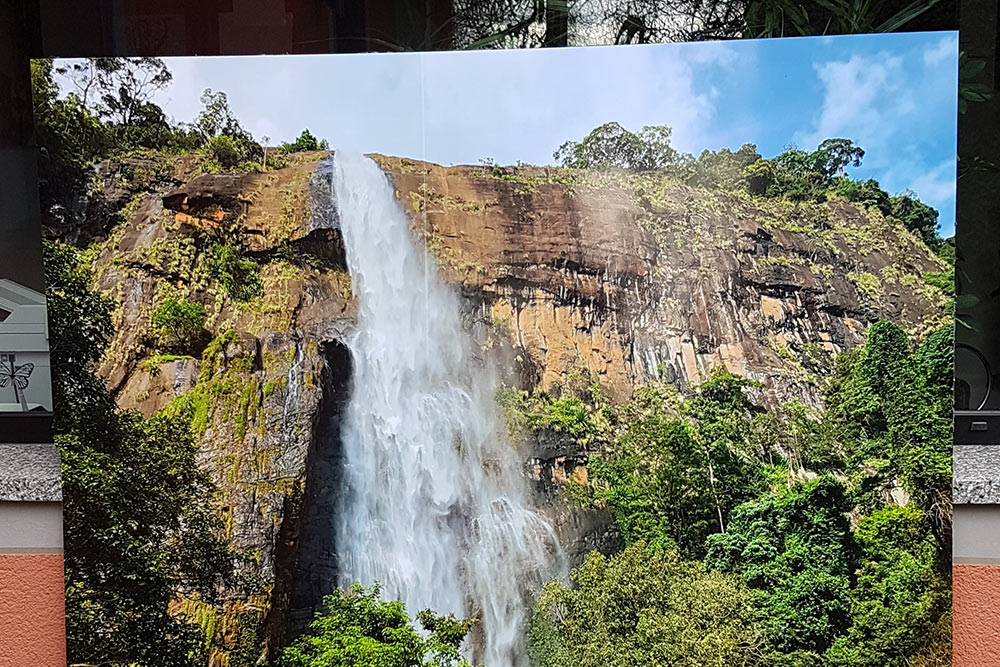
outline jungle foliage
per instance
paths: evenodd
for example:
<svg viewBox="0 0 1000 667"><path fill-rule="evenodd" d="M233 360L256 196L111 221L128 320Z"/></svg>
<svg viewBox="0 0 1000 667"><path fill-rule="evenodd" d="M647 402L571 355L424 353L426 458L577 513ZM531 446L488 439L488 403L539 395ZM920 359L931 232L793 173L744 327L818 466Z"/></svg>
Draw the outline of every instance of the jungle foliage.
<svg viewBox="0 0 1000 667"><path fill-rule="evenodd" d="M213 241L209 248L209 258L208 267L211 274L220 283L227 294L232 298L241 302L247 302L262 294L262 284L259 274L259 266L253 259L247 256L241 243L231 238L221 241Z"/></svg>
<svg viewBox="0 0 1000 667"><path fill-rule="evenodd" d="M154 309L151 318L152 331L162 344L181 351L189 352L192 345L202 334L206 316L204 307L200 304L192 302L182 298L169 297Z"/></svg>
<svg viewBox="0 0 1000 667"><path fill-rule="evenodd" d="M55 438L62 457L67 637L68 656L71 664L134 665L173 667L205 664L204 643L199 630L168 613L168 604L180 589L210 601L234 576L235 558L221 538L222 524L212 509L213 486L196 461L197 448L191 433L189 413L143 417L137 413L120 410L95 369L112 334L111 303L90 287L90 277L77 251L60 243L46 243L45 259L55 411Z"/></svg>
<svg viewBox="0 0 1000 667"><path fill-rule="evenodd" d="M594 554L572 574L573 586L550 582L537 601L530 637L535 664L617 664L600 646L622 647L624 664L687 664L681 656L699 655L696 638L712 637L712 651L733 650L724 657L712 652L690 664L829 665L909 665L948 653L950 642L950 491L951 329L937 330L915 346L897 325L881 320L870 327L864 346L837 356L823 388L823 411L795 402L767 409L754 402L755 384L721 370L687 395L657 381L639 389L628 404L612 407L595 386L574 380L557 396L507 391L501 402L524 427L562 430L591 450L587 485L570 482L570 497L577 503L609 509L627 545L626 552L607 558ZM699 633L667 619L673 594L694 624L700 609L715 609L718 624ZM671 656L666 662L646 659L646 655Z"/></svg>
<svg viewBox="0 0 1000 667"><path fill-rule="evenodd" d="M533 615L529 633L529 655L533 664L543 667L558 667L571 664L583 667L609 667L674 665L680 667L699 667L705 665L755 665L763 647L763 636L753 621L752 592L732 576L707 570L700 562L683 560L674 549L648 549L645 543L637 542L611 558L592 551L579 568L573 570L571 587L554 580L544 587Z"/></svg>

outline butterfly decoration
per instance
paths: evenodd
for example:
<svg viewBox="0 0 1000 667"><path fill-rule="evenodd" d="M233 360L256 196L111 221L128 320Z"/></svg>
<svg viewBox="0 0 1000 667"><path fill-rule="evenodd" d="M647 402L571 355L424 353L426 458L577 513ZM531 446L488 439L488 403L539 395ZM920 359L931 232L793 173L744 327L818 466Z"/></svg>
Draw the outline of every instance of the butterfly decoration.
<svg viewBox="0 0 1000 667"><path fill-rule="evenodd" d="M12 384L15 392L15 398L21 405L23 411L28 411L26 400L23 392L29 384L29 378L34 368L34 363L27 363L17 366L11 360L9 368L0 369L0 388L5 388Z"/></svg>

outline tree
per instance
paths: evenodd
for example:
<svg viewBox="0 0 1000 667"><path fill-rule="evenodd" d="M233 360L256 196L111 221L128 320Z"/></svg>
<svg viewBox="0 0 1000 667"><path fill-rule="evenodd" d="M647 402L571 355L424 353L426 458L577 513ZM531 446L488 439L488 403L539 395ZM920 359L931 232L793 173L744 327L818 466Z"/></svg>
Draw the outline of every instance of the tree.
<svg viewBox="0 0 1000 667"><path fill-rule="evenodd" d="M795 148L788 148L770 161L772 172L767 191L768 196L775 197L782 196L794 201L824 201L828 190L838 178L844 178L844 168L848 166L860 166L865 151L847 139L835 138L824 140L812 153Z"/></svg>
<svg viewBox="0 0 1000 667"><path fill-rule="evenodd" d="M697 558L703 554L705 537L719 529L715 499L712 495L706 453L697 441L693 428L659 396L647 391L636 399L644 406L636 410L624 433L616 439L614 452L604 457L593 457L587 468L595 487L594 498L611 511L627 545L644 541L655 549L664 548L679 549L686 558Z"/></svg>
<svg viewBox="0 0 1000 667"><path fill-rule="evenodd" d="M151 318L154 333L163 343L179 349L188 350L192 344L203 332L203 327L206 317L205 309L201 304L188 301L182 298L168 297L154 311Z"/></svg>
<svg viewBox="0 0 1000 667"><path fill-rule="evenodd" d="M172 79L172 74L161 59L153 57L127 58L120 57L90 58L83 62L60 68L60 73L67 75L81 95L84 106L91 105L95 112L119 125L132 126L135 122L137 112L151 101L156 92L165 88Z"/></svg>
<svg viewBox="0 0 1000 667"><path fill-rule="evenodd" d="M774 176L767 194L773 197L782 196L792 201L825 200L825 189L827 178L823 171L823 166L814 155L798 149L789 148L771 160Z"/></svg>
<svg viewBox="0 0 1000 667"><path fill-rule="evenodd" d="M233 556L221 540L222 524L211 511L213 487L198 466L188 413L173 412L145 419L137 413L121 411L94 370L111 334L110 302L90 289L90 281L76 251L59 244L47 243L45 264L50 330L56 441L62 456L67 643L69 662L115 666L171 667L200 664L203 642L198 629L168 614L168 604L181 588L211 602L233 572Z"/></svg>
<svg viewBox="0 0 1000 667"><path fill-rule="evenodd" d="M33 105L36 139L39 149L39 179L42 213L48 226L55 219L69 217L72 205L87 188L92 177L91 163L107 154L109 147L108 133L102 124L74 94L62 100L58 96L58 86L53 77L52 60L31 61Z"/></svg>
<svg viewBox="0 0 1000 667"><path fill-rule="evenodd" d="M938 231L939 227L939 211L918 200L912 191L905 191L899 195L892 197L889 201L891 215L902 222L904 226L922 240L930 249L937 251L943 243Z"/></svg>
<svg viewBox="0 0 1000 667"><path fill-rule="evenodd" d="M54 430L58 435L78 431L79 435L89 435L98 440L111 438L104 418L113 411L113 400L94 370L110 340L113 330L111 314L113 309L111 300L91 288L89 272L82 267L79 253L69 245L45 241L44 246L44 265L50 337L50 357L52 368L53 403L57 408L54 412Z"/></svg>
<svg viewBox="0 0 1000 667"><path fill-rule="evenodd" d="M553 155L565 167L599 169L617 168L638 171L647 171L661 169L675 164L679 158L677 151L670 146L671 128L664 126L645 126L637 133L630 132L616 122L608 122L594 129L581 142L569 141L562 144Z"/></svg>
<svg viewBox="0 0 1000 667"><path fill-rule="evenodd" d="M736 190L747 184L746 169L761 159L755 144L745 144L736 152L725 149L718 151L703 151L696 161L692 163L693 172L687 182L691 185L708 189L719 189L729 191Z"/></svg>
<svg viewBox="0 0 1000 667"><path fill-rule="evenodd" d="M869 328L865 344L847 366L839 370L841 378L828 394L828 417L841 423L850 467L867 511L875 510L895 487L900 486L909 494L913 503L930 517L941 548L947 550L950 544L951 426L951 329L947 328L930 335L916 351L911 351L907 333L889 321L878 321Z"/></svg>
<svg viewBox="0 0 1000 667"><path fill-rule="evenodd" d="M759 385L720 368L715 368L707 381L698 386L695 395L685 406L685 411L694 421L697 440L705 453L709 484L721 532L726 530L726 518L731 510L764 489L760 468L761 461L752 459L757 452L748 439L753 430L752 420L755 415L764 411L748 397L747 390Z"/></svg>
<svg viewBox="0 0 1000 667"><path fill-rule="evenodd" d="M69 77L80 96L82 104L114 122L126 126L132 125L137 111L149 103L156 92L165 88L172 79L172 74L161 59L153 57L127 58L122 57L97 57L60 67L58 72Z"/></svg>
<svg viewBox="0 0 1000 667"><path fill-rule="evenodd" d="M740 666L757 664L762 639L754 624L750 592L731 576L705 570L701 563L682 560L675 551L663 549L650 552L641 541L610 558L596 552L588 553L583 564L571 573L572 588L554 580L546 584L534 610L529 631L529 656L536 667L626 667L729 665Z"/></svg>
<svg viewBox="0 0 1000 667"><path fill-rule="evenodd" d="M952 455L953 435L952 425L953 329L949 325L932 334L911 354L911 374L898 376L897 403L889 405L887 410L888 428L900 481L916 507L927 513L931 528L940 550L938 565L942 571L950 571Z"/></svg>
<svg viewBox="0 0 1000 667"><path fill-rule="evenodd" d="M278 663L282 667L453 667L471 667L460 655L459 649L466 635L476 621L437 616L429 610L420 611L416 616L427 635L423 635L414 628L402 602L379 600L380 588L378 583L368 590L355 583L349 591L341 589L324 598L322 608L305 633L283 651Z"/></svg>
<svg viewBox="0 0 1000 667"><path fill-rule="evenodd" d="M750 383L733 375L717 371L710 380L700 386L692 400L680 401L662 386L652 385L638 389L631 403L620 410L617 421L621 426L610 452L590 459L588 472L593 481L594 499L612 512L627 544L643 541L653 549L666 548L677 549L684 558L700 558L704 555L706 536L723 530L730 511L762 490L763 483L758 463L749 459L747 437L756 408L743 391Z"/></svg>
<svg viewBox="0 0 1000 667"><path fill-rule="evenodd" d="M87 58L76 62L56 68L56 72L69 78L76 92L77 97L85 108L95 102L91 96L92 92L96 98L99 78L103 73L103 68L97 67L102 58Z"/></svg>
<svg viewBox="0 0 1000 667"><path fill-rule="evenodd" d="M825 176L830 177L843 174L844 168L848 166L859 167L865 154L863 149L855 145L851 140L840 138L829 138L820 143L814 155L816 160L817 166Z"/></svg>
<svg viewBox="0 0 1000 667"><path fill-rule="evenodd" d="M843 464L843 452L837 436L837 432L823 417L822 412L796 399L782 403L777 413L783 428L779 438L781 449L790 469L798 471L810 470L815 471L837 469Z"/></svg>
<svg viewBox="0 0 1000 667"><path fill-rule="evenodd" d="M281 150L286 153L305 151L314 151L324 149L327 147L325 140L320 142L308 129L304 129L295 142L281 144Z"/></svg>
<svg viewBox="0 0 1000 667"><path fill-rule="evenodd" d="M876 208L884 215L889 215L891 211L891 202L889 194L881 188L879 183L873 179L868 179L864 181L857 181L844 176L836 178L832 192L853 202L859 203L863 206Z"/></svg>
<svg viewBox="0 0 1000 667"><path fill-rule="evenodd" d="M846 629L849 619L849 598L851 563L850 531L846 513L851 506L840 483L827 475L814 480L778 489L740 506L733 511L727 533L709 536L705 563L711 569L734 573L747 585L763 593L757 599L761 622L771 646L780 653L803 651L821 654Z"/></svg>
<svg viewBox="0 0 1000 667"><path fill-rule="evenodd" d="M851 625L847 634L839 639L828 652L830 664L857 667L902 667L912 664L912 657L926 651L935 639L934 627L950 607L948 579L937 571L934 540L925 513L912 506L887 506L860 520L855 536L861 556L857 576L857 583L851 595Z"/></svg>
<svg viewBox="0 0 1000 667"><path fill-rule="evenodd" d="M210 89L205 89L200 98L203 108L199 113L194 122L194 126L203 136L206 140L223 134L233 136L244 132L229 105L226 93L221 91L215 92Z"/></svg>
<svg viewBox="0 0 1000 667"><path fill-rule="evenodd" d="M231 170L237 168L240 163L244 161L244 157L235 141L229 135L219 135L208 140L205 146L207 157L217 163L220 168L224 170Z"/></svg>
<svg viewBox="0 0 1000 667"><path fill-rule="evenodd" d="M820 4L770 0L749 0L742 2L714 0L591 0L586 2L561 0L455 0L444 25L426 24L428 14L414 11L402 42L392 45L396 49L421 50L447 48L520 48L557 45L582 46L608 44L678 42L724 39L883 32L901 29L916 30L940 29L939 22L916 20L936 3L929 2L854 3L842 0ZM441 45L445 31L451 40Z"/></svg>
<svg viewBox="0 0 1000 667"><path fill-rule="evenodd" d="M913 356L914 368L930 400L930 408L940 413L951 412L953 405L954 358L954 332L952 327L943 327L928 335L915 351Z"/></svg>
<svg viewBox="0 0 1000 667"><path fill-rule="evenodd" d="M191 127L202 136L207 146L208 159L215 162L217 169L233 170L246 163L263 160L264 150L240 124L229 106L227 95L223 92L214 92L210 89L205 89L201 97L203 108Z"/></svg>

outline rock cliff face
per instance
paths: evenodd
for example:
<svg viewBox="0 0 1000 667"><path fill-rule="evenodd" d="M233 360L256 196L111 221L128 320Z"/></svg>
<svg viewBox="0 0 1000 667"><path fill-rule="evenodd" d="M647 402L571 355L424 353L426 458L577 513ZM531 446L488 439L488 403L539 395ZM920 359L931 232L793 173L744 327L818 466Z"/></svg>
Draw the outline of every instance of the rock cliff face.
<svg viewBox="0 0 1000 667"><path fill-rule="evenodd" d="M640 176L526 168L445 167L398 158L375 156L396 186L400 206L409 212L416 233L436 256L443 278L461 290L474 331L510 363L510 380L524 388L557 389L568 371L586 369L615 400L626 400L634 387L656 376L687 389L718 365L763 382L762 400L818 399L818 379L828 370L830 354L859 344L869 323L882 316L919 331L942 320L945 296L923 282L923 273L943 270L937 259L906 231L846 202L797 207L760 203ZM176 400L191 401L203 465L218 483L228 539L246 558L245 568L260 584L237 591L221 609L183 598L176 608L197 618L212 636L213 664L252 664L308 619L319 597L333 588L336 550L331 530L339 455L338 413L349 391L351 359L341 340L350 331L355 307L329 190L327 153L293 155L287 169L243 176L200 175L184 160L140 166L145 177L108 168L106 190L127 202L124 221L93 247L97 284L117 302L115 337L101 369L122 405L151 415ZM527 466L572 555L613 547L617 538L607 516L571 511L557 493L558 481L584 473L587 453L562 434L538 433ZM157 355L149 321L154 306L171 294L200 302L207 312L205 339L191 355ZM242 303L232 298L211 269L212 247L234 237L243 241L245 257L260 266L262 295Z"/></svg>
<svg viewBox="0 0 1000 667"><path fill-rule="evenodd" d="M116 301L116 333L100 369L122 405L150 416L175 400L189 400L194 408L194 427L201 444L200 462L220 488L218 509L225 520L227 539L244 557L249 584L220 610L194 600L180 601L178 611L192 615L214 634L213 664L255 664L260 651L283 641L294 597L302 597L302 586L314 586L316 596L331 589L332 577L322 572L333 552L332 538L323 525L332 511L337 450L337 414L350 378L349 354L339 341L350 326L354 308L340 237L330 226L329 198L315 169L323 153L295 155L288 169L244 176L192 175L183 161L157 169L157 176L129 192L124 221L95 250L96 283ZM158 355L150 321L154 306L168 296L180 296L203 304L207 315L204 339L190 355ZM229 296L211 268L213 247L234 236L244 244L246 258L259 265L261 295L244 303Z"/></svg>
<svg viewBox="0 0 1000 667"><path fill-rule="evenodd" d="M834 353L861 343L866 326L877 318L889 318L916 332L942 322L943 294L923 282L923 273L944 270L942 263L906 230L847 202L797 206L778 202L754 203L740 197L630 176L532 168L443 167L404 159L377 157L396 183L400 201L437 256L444 276L478 298L483 314L507 334L524 354L530 373L543 389L553 387L570 367L585 367L614 398L627 398L633 387L657 376L684 388L704 380L717 365L765 383L764 398L798 397L819 400L808 368L825 353Z"/></svg>

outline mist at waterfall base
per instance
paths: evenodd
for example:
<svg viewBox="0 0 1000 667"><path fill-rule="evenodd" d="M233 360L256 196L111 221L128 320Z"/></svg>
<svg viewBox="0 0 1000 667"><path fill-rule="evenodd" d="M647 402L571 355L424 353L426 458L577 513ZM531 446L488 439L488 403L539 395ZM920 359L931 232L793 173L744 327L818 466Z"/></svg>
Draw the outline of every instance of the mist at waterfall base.
<svg viewBox="0 0 1000 667"><path fill-rule="evenodd" d="M523 637L530 592L537 592L545 579L562 574L562 553L551 525L530 507L522 458L508 438L495 399L498 382L495 368L477 352L473 337L463 328L458 295L441 281L427 249L416 240L387 177L376 163L365 156L335 152L331 179L354 293L360 304L356 330L347 341L353 357L353 383L342 426L344 468L336 531L340 585L381 583L383 599L401 599L411 615L428 607L438 614L480 618L474 657L491 667L526 664Z"/></svg>

